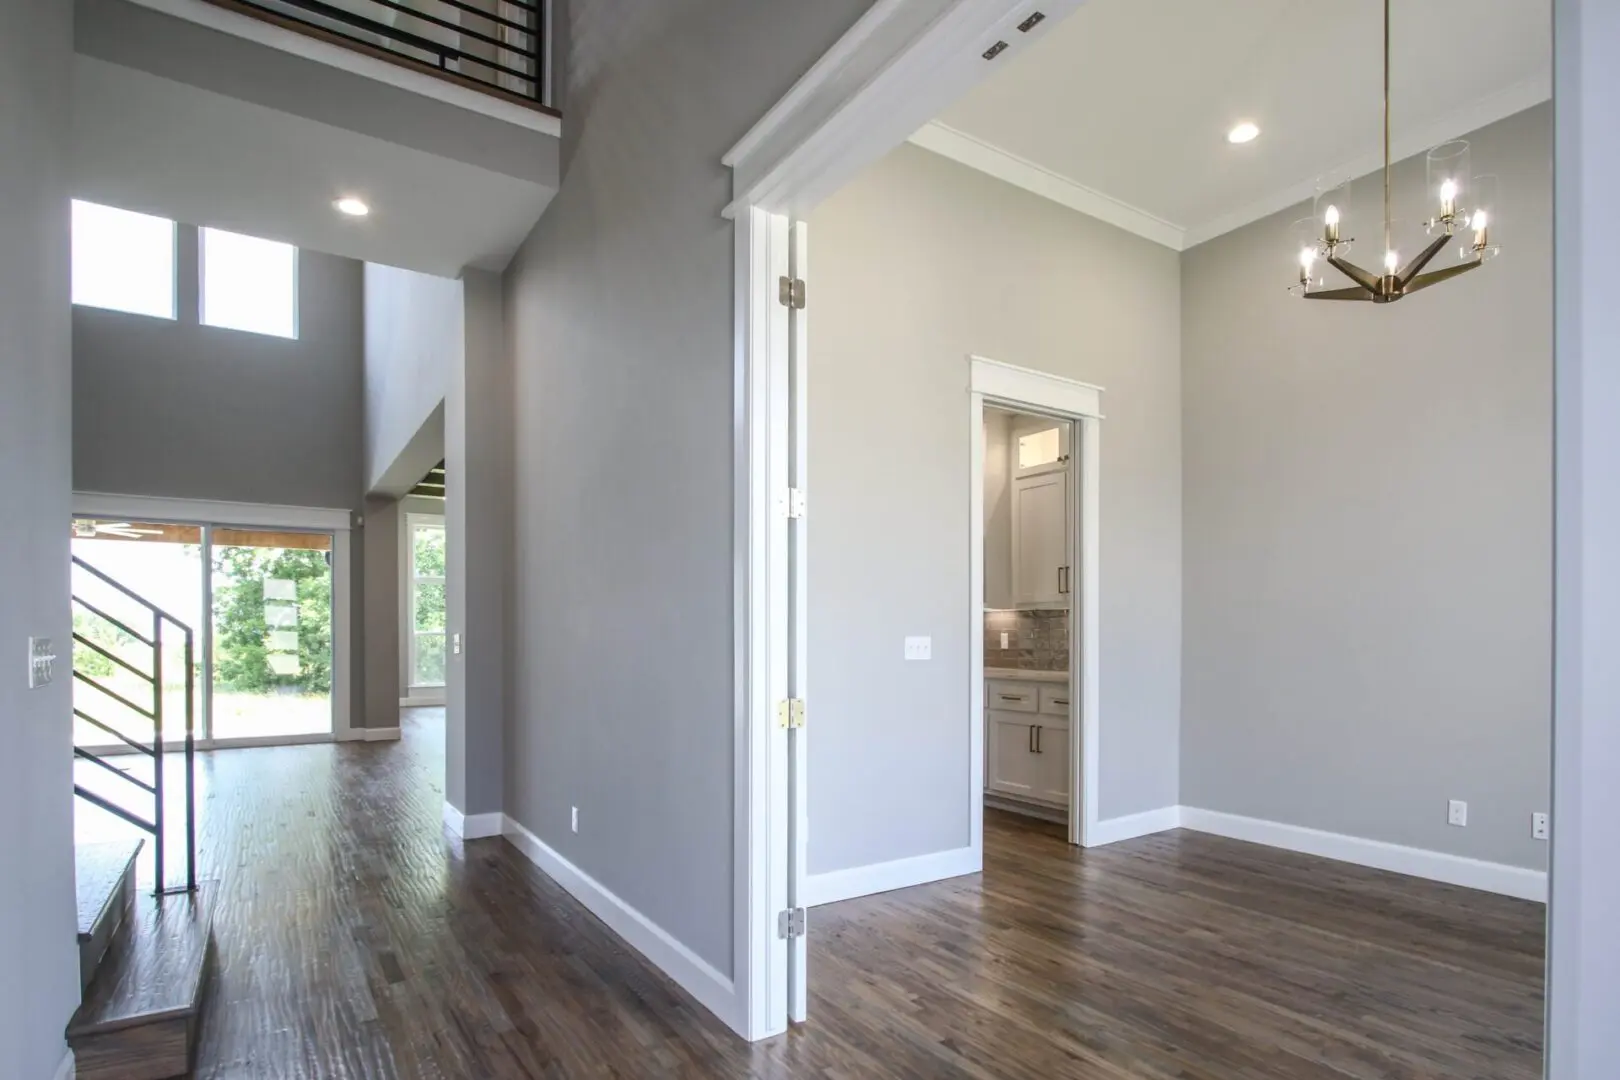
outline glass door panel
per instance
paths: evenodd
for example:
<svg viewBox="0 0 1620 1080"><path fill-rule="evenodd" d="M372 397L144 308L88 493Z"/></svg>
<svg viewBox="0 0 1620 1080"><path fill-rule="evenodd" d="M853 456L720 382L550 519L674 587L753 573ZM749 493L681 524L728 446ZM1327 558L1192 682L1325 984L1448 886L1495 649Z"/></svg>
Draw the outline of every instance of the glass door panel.
<svg viewBox="0 0 1620 1080"><path fill-rule="evenodd" d="M446 532L442 524L413 522L411 526L411 573L410 668L409 685L413 688L439 688L445 685L446 663Z"/></svg>
<svg viewBox="0 0 1620 1080"><path fill-rule="evenodd" d="M151 745L154 723L144 714L161 712L165 742L182 741L186 722L185 634L167 619L160 624L160 650L153 650L154 621L151 610L90 570L74 564L71 579L73 632L73 661L75 715L74 741L80 747L106 747L120 744L117 735L83 717L87 716L141 744ZM193 630L195 734L203 735L201 664L203 593L202 528L192 525L79 518L72 522L71 552L76 557ZM154 670L154 651L161 654L161 670Z"/></svg>
<svg viewBox="0 0 1620 1080"><path fill-rule="evenodd" d="M217 527L212 529L212 737L219 739L304 735L332 731L332 536L322 533Z"/></svg>

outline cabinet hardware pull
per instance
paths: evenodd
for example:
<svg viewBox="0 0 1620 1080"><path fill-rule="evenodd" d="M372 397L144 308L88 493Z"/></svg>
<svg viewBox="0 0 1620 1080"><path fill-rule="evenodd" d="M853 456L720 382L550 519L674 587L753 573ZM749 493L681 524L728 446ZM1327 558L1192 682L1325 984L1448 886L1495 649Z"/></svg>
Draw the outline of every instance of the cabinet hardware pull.
<svg viewBox="0 0 1620 1080"><path fill-rule="evenodd" d="M1035 726L1029 724L1027 740L1027 747L1030 753L1034 753Z"/></svg>
<svg viewBox="0 0 1620 1080"><path fill-rule="evenodd" d="M1040 754L1044 752L1041 746L1041 739L1042 727L1037 725L1035 729L1035 753Z"/></svg>
<svg viewBox="0 0 1620 1080"><path fill-rule="evenodd" d="M1070 703L1069 699L1065 698L1053 698L1052 700L1053 704L1064 706L1068 706Z"/></svg>
<svg viewBox="0 0 1620 1080"><path fill-rule="evenodd" d="M1020 702L1026 700L1025 695L1016 694L998 693L1000 698L1005 701Z"/></svg>

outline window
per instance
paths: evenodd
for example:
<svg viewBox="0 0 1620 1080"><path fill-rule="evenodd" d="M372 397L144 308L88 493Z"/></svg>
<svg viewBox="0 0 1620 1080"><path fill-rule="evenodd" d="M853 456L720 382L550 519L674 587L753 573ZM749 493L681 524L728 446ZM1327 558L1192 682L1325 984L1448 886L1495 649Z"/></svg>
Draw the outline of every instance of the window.
<svg viewBox="0 0 1620 1080"><path fill-rule="evenodd" d="M409 522L410 562L410 631L409 682L412 687L442 687L445 683L446 659L446 604L445 565L446 535L442 519L411 517Z"/></svg>
<svg viewBox="0 0 1620 1080"><path fill-rule="evenodd" d="M74 199L71 218L71 283L73 304L169 319L176 318L175 245L175 223L170 220Z"/></svg>
<svg viewBox="0 0 1620 1080"><path fill-rule="evenodd" d="M298 249L291 245L211 228L201 229L201 319L204 325L288 338L297 338L297 275Z"/></svg>

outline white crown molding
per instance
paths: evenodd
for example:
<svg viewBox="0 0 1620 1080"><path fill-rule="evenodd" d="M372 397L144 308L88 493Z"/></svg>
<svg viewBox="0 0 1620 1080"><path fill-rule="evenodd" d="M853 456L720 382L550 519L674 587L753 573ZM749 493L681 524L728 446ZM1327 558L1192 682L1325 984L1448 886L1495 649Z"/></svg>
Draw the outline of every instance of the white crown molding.
<svg viewBox="0 0 1620 1080"><path fill-rule="evenodd" d="M911 143L1062 205L1177 251L1187 246L1183 228L1139 208L1085 186L1034 163L934 120L911 136Z"/></svg>
<svg viewBox="0 0 1620 1080"><path fill-rule="evenodd" d="M1185 227L1086 186L971 135L934 120L911 136L911 143L1023 189L1177 251L1183 251L1281 211L1315 195L1317 176L1288 185L1239 209L1195 226ZM1476 130L1551 99L1551 75L1531 78L1479 99L1443 117L1405 133L1392 142L1392 158L1399 162L1440 143ZM1318 175L1349 179L1375 173L1382 165L1382 150L1374 149Z"/></svg>
<svg viewBox="0 0 1620 1080"><path fill-rule="evenodd" d="M1552 95L1551 78L1549 74L1526 80L1489 95L1425 125L1405 132L1392 140L1391 159L1397 162L1421 153L1438 144L1477 130L1550 99ZM1189 248L1262 219L1314 196L1319 176L1341 179L1355 179L1377 172L1383 165L1382 148L1375 148L1350 161L1277 191L1238 210L1187 229L1185 247Z"/></svg>

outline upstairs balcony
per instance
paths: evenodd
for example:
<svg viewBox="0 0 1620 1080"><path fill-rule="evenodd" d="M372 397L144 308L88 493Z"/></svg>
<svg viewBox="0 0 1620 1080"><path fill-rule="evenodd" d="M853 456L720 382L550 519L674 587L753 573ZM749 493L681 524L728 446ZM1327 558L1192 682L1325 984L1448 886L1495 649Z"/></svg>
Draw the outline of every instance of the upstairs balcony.
<svg viewBox="0 0 1620 1080"><path fill-rule="evenodd" d="M550 111L547 0L206 0L208 4L362 53L533 108Z"/></svg>

